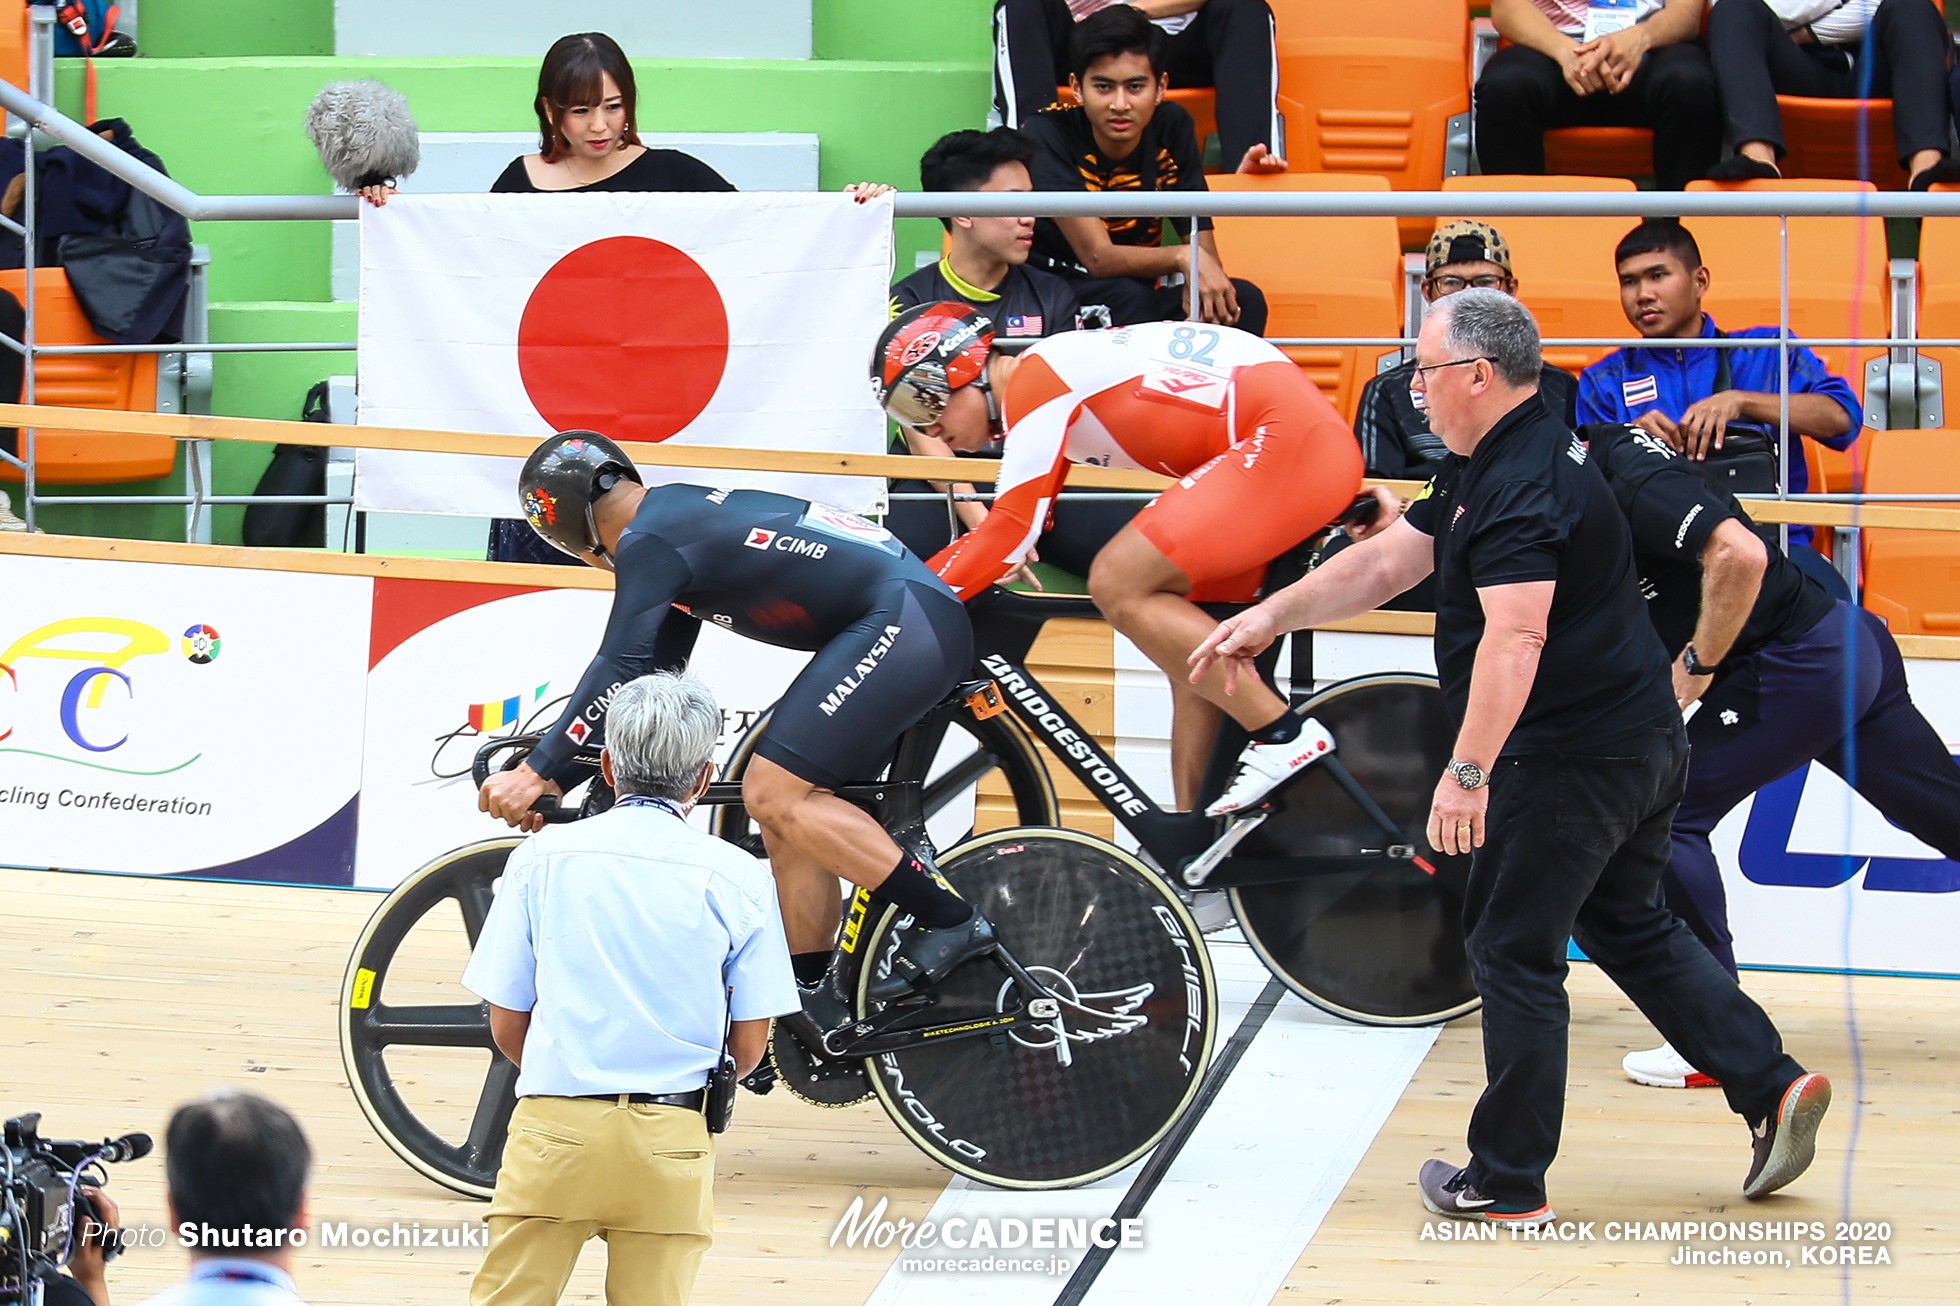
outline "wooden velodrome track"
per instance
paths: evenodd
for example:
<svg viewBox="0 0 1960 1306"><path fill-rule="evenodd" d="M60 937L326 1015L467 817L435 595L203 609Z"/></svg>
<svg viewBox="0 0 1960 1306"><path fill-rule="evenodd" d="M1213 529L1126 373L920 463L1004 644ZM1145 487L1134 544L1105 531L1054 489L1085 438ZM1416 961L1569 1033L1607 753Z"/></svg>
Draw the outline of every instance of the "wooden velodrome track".
<svg viewBox="0 0 1960 1306"><path fill-rule="evenodd" d="M221 1083L267 1092L299 1113L315 1146L314 1219L438 1224L477 1219L483 1208L424 1181L376 1139L348 1092L336 1041L336 998L349 949L377 893L56 872L0 871L9 980L0 994L6 1114L41 1109L48 1137L98 1136L140 1128L160 1138L171 1106ZM1404 1303L1430 1297L1463 1302L1843 1301L1837 1268L1677 1268L1672 1243L1462 1244L1427 1241L1412 1178L1427 1156L1462 1157L1465 1117L1484 1079L1475 1017L1445 1028L1272 1302ZM1573 967L1572 1070L1563 1153L1550 1178L1555 1206L1573 1220L1842 1219L1854 1096L1845 1023L1847 984L1837 976L1749 972L1748 987L1773 1011L1795 1056L1834 1075L1839 1091L1814 1170L1778 1201L1749 1205L1736 1196L1749 1155L1745 1133L1714 1093L1642 1090L1619 1077L1619 1056L1652 1041L1651 1031L1592 966ZM830 1232L855 1195L890 1198L893 1217L921 1218L949 1178L900 1137L875 1105L825 1112L776 1094L744 1095L719 1155L715 1246L702 1272L697 1301L865 1302L898 1253L829 1246ZM1852 982L1866 1081L1847 1211L1854 1219L1891 1221L1890 1265L1850 1270L1854 1299L1950 1303L1960 1229L1953 1165L1955 1067L1960 1064L1952 982L1862 977ZM311 1247L299 1258L301 1292L314 1303L462 1302L479 1253L463 1250L378 1251ZM176 1247L133 1250L111 1268L117 1302L135 1302L173 1282L185 1263ZM131 1224L162 1225L163 1168L155 1157L115 1168L112 1189ZM426 1092L466 1113L478 1083L463 1067L430 1078ZM601 1300L600 1245L591 1244L566 1300ZM1032 1281L1024 1300L1050 1302L1060 1283ZM1246 1146L1286 1120L1244 1121Z"/></svg>
<svg viewBox="0 0 1960 1306"><path fill-rule="evenodd" d="M1757 1219L1889 1221L1888 1266L1674 1267L1674 1242L1453 1243L1428 1240L1413 1177L1426 1157L1464 1158L1463 1125L1484 1079L1475 1016L1443 1029L1372 1136L1363 1135L1299 1252L1260 1300L1289 1303L1818 1301L1951 1302L1960 1250L1954 1160L1955 984L1946 981L1749 972L1746 985L1774 1014L1794 1055L1833 1076L1838 1094L1812 1173L1765 1205L1739 1200L1748 1137L1715 1093L1650 1091L1625 1082L1617 1067L1623 1052L1655 1041L1646 1024L1590 965L1573 967L1571 1071L1564 1144L1550 1190L1562 1217L1597 1222ZM11 962L0 996L0 1081L5 1115L40 1109L47 1137L96 1137L140 1129L160 1138L171 1107L217 1084L267 1092L298 1112L315 1144L314 1221L456 1227L484 1210L422 1179L382 1144L358 1112L342 1071L336 1033L339 985L352 942L379 899L377 893L0 868L1 941ZM715 1242L695 1300L860 1303L881 1295L898 1250L853 1250L828 1240L853 1197L888 1198L892 1218L922 1218L947 1187L948 1175L916 1152L873 1104L827 1113L778 1093L744 1096L719 1152ZM312 1246L297 1259L301 1293L312 1302L461 1302L481 1253L462 1249L379 1250ZM291 423L0 408L0 420L67 430L147 430L180 438L286 439ZM1208 1118L1233 1152L1254 1151L1305 1126L1317 1100L1304 1095L1287 1111ZM110 1271L116 1301L134 1303L178 1279L184 1254L172 1246L133 1250ZM480 1082L480 1067L458 1060L417 1074L416 1103L466 1120ZM129 1225L162 1226L163 1169L156 1157L117 1168L112 1183ZM1081 668L1083 724L1103 734L1109 676L1100 657L1057 649L1050 661ZM1960 510L1866 507L1863 524L1960 527ZM432 980L461 971L458 930L416 945ZM325 556L302 568L417 574L429 564ZM566 1299L601 1300L601 1245L591 1245ZM1850 520L1842 505L1765 505L1761 519ZM428 447L429 432L347 432L370 447ZM158 557L184 547L99 542L94 557ZM1245 1296L1130 1291L1123 1301L1251 1301ZM1052 1302L1061 1280L1026 1281L1014 1300ZM828 460L814 470L883 473L882 459ZM54 540L0 541L0 554L64 551ZM1864 1081L1855 1078L1846 1014L1855 1012ZM1289 1197L1289 1175L1237 1200ZM1145 1220L1184 1218L1161 1193ZM1140 474L1088 471L1078 478L1116 484ZM1359 1041L1409 1037L1402 1031L1349 1031ZM661 446L649 460L683 462L688 454ZM1930 639L1908 656L1952 656ZM1053 1209L1028 1194L1028 1214ZM1092 1305L1120 1295L1091 1289Z"/></svg>

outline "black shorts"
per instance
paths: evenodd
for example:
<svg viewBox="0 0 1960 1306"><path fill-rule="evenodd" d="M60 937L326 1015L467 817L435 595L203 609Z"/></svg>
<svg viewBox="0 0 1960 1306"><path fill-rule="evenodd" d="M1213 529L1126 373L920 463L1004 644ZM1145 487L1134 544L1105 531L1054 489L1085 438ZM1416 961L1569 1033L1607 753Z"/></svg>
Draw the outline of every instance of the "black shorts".
<svg viewBox="0 0 1960 1306"><path fill-rule="evenodd" d="M848 783L874 780L886 764L898 737L938 704L967 673L972 661L972 635L964 605L943 587L901 578L876 591L873 608L817 652L778 702L754 751L805 781L831 791Z"/></svg>

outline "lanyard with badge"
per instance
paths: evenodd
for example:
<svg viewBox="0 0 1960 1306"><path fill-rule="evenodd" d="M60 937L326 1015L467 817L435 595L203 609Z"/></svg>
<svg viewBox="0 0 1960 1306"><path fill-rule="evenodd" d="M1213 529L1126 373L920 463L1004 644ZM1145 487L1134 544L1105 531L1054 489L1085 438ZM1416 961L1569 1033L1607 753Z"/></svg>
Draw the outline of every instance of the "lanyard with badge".
<svg viewBox="0 0 1960 1306"><path fill-rule="evenodd" d="M732 1030L732 1007L726 1007L722 1056L710 1072L704 1092L703 1109L709 1132L718 1134L726 1131L731 1120L737 1082L733 1061L726 1051L727 1042ZM617 799L614 810L637 807L652 808L664 811L685 822L686 812L680 805L669 799L645 795L628 795Z"/></svg>
<svg viewBox="0 0 1960 1306"><path fill-rule="evenodd" d="M636 807L643 807L666 811L678 819L686 820L686 813L679 804L669 799L644 795L627 795L618 798L613 805L615 809L624 809Z"/></svg>

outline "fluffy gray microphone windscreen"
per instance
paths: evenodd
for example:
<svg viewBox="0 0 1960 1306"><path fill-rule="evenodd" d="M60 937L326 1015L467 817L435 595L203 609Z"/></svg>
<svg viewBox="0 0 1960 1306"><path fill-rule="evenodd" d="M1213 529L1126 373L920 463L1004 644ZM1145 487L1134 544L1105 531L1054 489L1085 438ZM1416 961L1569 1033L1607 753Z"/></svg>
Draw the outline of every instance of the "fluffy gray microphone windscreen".
<svg viewBox="0 0 1960 1306"><path fill-rule="evenodd" d="M367 186L396 182L412 173L419 162L419 141L416 126L404 95L375 79L330 82L315 96L305 116L304 128L328 173L341 189L351 192Z"/></svg>

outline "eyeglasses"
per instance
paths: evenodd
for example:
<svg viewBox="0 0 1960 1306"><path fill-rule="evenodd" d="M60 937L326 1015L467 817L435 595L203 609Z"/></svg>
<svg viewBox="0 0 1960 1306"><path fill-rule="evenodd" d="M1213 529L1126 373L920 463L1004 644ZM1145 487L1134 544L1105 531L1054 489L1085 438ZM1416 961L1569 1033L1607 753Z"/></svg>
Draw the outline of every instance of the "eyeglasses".
<svg viewBox="0 0 1960 1306"><path fill-rule="evenodd" d="M1427 381L1427 373L1438 369L1466 364L1491 361L1486 355L1459 359L1414 368L1411 377L1410 390L1426 389Z"/></svg>
<svg viewBox="0 0 1960 1306"><path fill-rule="evenodd" d="M1507 289L1513 280L1507 275L1499 274L1482 274L1468 278L1453 275L1431 276L1426 280L1434 295L1447 296L1468 288L1491 289Z"/></svg>

